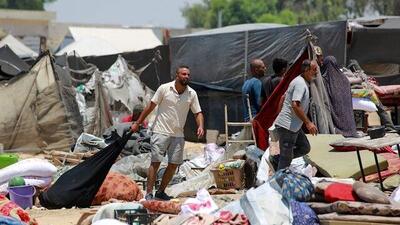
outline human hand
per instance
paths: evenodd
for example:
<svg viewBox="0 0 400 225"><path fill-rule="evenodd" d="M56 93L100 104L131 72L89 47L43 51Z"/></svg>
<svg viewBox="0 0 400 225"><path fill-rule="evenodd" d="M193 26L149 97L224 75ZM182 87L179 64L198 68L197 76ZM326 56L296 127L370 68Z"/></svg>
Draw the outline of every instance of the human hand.
<svg viewBox="0 0 400 225"><path fill-rule="evenodd" d="M131 128L132 133L134 133L138 131L139 129L139 124L137 122L133 122L135 123L132 123Z"/></svg>
<svg viewBox="0 0 400 225"><path fill-rule="evenodd" d="M306 127L310 134L314 135L315 136L317 135L318 131L317 127L313 124L315 123L310 122L306 124Z"/></svg>
<svg viewBox="0 0 400 225"><path fill-rule="evenodd" d="M197 130L197 135L199 139L203 137L204 135L204 129L201 127L200 126Z"/></svg>

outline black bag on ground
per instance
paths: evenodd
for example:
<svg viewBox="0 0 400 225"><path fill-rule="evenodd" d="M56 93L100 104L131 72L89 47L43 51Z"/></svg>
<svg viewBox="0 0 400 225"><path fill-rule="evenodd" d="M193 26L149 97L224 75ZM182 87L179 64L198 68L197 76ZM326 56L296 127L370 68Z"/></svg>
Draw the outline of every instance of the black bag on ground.
<svg viewBox="0 0 400 225"><path fill-rule="evenodd" d="M77 207L90 207L93 200L98 190L102 184L111 167L121 152L132 133L128 132L105 148L83 162L79 164L62 175L47 191L40 194L39 197L41 205L49 209L56 209L66 207L66 208Z"/></svg>

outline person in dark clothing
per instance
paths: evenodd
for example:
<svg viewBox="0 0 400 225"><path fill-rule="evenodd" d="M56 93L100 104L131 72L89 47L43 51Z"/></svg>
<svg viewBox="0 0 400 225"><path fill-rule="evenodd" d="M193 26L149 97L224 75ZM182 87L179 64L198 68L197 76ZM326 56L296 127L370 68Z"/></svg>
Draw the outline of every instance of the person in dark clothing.
<svg viewBox="0 0 400 225"><path fill-rule="evenodd" d="M332 107L331 113L333 122L337 133L339 133L346 137L358 137L354 116L353 110L351 88L350 83L346 77L340 69L334 56L328 56L324 58L323 64L321 68L321 73L324 83L326 89L329 96Z"/></svg>
<svg viewBox="0 0 400 225"><path fill-rule="evenodd" d="M287 70L288 66L288 62L286 60L279 58L275 58L273 61L272 66L275 74L271 76L265 77L262 81L263 88L265 93L265 99L263 100L267 101L269 97L278 85L282 79Z"/></svg>
<svg viewBox="0 0 400 225"><path fill-rule="evenodd" d="M247 98L249 98L251 113L252 117L254 118L261 108L263 101L264 97L264 93L261 80L265 73L266 69L264 62L260 59L255 59L251 61L250 66L251 74L251 78L245 81L242 87L242 91L244 111L244 121L250 121L250 116L248 111Z"/></svg>

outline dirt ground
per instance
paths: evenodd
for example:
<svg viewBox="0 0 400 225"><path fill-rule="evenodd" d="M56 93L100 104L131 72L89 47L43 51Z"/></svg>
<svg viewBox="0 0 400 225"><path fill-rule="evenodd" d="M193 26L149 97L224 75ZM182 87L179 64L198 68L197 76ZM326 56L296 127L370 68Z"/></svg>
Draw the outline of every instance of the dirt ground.
<svg viewBox="0 0 400 225"><path fill-rule="evenodd" d="M98 208L91 209L87 208L81 209L76 208L70 209L65 209L49 210L42 208L38 208L34 207L33 209L27 210L33 219L34 217L39 224L40 225L75 225L79 220L84 213L92 211L98 209ZM203 150L204 144L200 143L186 142L185 147L184 158L188 159L193 158L199 155L203 154ZM27 153L19 153L20 159L24 159L34 157L40 158L44 158L44 154L38 154L34 155ZM216 201L218 205L225 205L226 198L221 200L217 197ZM234 196L230 199L235 199L236 197Z"/></svg>

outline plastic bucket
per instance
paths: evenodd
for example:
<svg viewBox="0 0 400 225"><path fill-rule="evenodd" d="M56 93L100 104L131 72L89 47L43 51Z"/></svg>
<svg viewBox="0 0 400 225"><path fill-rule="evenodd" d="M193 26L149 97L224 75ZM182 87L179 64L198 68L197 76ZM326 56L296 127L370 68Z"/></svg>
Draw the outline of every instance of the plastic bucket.
<svg viewBox="0 0 400 225"><path fill-rule="evenodd" d="M35 195L36 191L34 186L26 185L27 186L22 186L8 187L9 194L10 196L10 200L18 205L23 209L32 208L33 202L33 196Z"/></svg>

